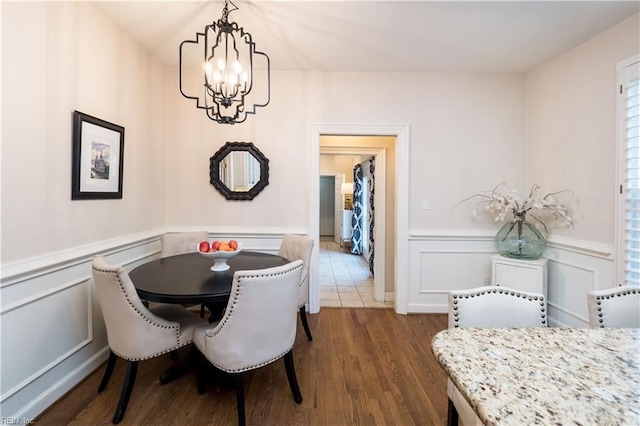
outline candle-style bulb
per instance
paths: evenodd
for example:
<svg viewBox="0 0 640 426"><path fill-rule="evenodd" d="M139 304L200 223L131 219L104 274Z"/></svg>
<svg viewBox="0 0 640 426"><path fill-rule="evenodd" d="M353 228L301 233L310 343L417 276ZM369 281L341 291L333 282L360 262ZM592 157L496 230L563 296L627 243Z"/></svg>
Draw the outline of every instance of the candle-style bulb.
<svg viewBox="0 0 640 426"><path fill-rule="evenodd" d="M236 59L233 64L233 69L236 74L240 74L243 70L242 64L238 61Z"/></svg>

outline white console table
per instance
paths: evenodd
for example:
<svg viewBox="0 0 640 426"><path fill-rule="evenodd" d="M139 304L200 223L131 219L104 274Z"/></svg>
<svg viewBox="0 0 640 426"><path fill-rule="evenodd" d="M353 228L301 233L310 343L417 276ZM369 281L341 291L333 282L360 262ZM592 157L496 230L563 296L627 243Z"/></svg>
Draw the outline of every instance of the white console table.
<svg viewBox="0 0 640 426"><path fill-rule="evenodd" d="M535 260L523 260L504 257L498 254L492 257L492 285L502 286L528 292L535 292L543 294L546 299L547 293L547 258L542 258Z"/></svg>

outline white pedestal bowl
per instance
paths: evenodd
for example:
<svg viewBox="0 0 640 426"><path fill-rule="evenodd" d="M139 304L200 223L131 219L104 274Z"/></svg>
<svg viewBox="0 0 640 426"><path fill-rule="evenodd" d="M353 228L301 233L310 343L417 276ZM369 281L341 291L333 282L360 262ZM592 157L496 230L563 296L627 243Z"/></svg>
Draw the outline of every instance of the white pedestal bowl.
<svg viewBox="0 0 640 426"><path fill-rule="evenodd" d="M213 271L225 271L229 269L229 265L227 263L228 260L233 258L239 254L242 249L242 244L238 242L238 248L234 251L224 251L206 252L202 252L198 249L198 253L206 258L214 260L214 265L210 268L212 272Z"/></svg>

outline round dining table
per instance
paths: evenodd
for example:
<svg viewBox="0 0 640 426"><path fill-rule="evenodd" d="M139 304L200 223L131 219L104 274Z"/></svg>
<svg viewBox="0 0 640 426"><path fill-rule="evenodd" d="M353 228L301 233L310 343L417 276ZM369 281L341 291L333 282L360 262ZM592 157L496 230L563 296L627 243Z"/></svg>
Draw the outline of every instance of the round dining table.
<svg viewBox="0 0 640 426"><path fill-rule="evenodd" d="M206 258L198 253L191 253L166 257L149 262L137 267L131 271L129 275L141 299L153 302L180 304L219 304L228 300L231 290L234 272L244 270L256 270L286 265L290 261L282 256L252 251L241 251L237 256L227 261L229 269L225 271L210 271L214 261Z"/></svg>

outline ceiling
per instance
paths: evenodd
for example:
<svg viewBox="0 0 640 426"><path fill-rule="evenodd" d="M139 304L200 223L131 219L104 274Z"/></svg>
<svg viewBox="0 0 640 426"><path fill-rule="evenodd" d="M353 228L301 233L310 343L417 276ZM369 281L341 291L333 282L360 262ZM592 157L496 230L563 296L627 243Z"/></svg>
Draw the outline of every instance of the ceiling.
<svg viewBox="0 0 640 426"><path fill-rule="evenodd" d="M234 0L239 9L229 14L229 18L251 34L257 50L269 54L272 70L285 70L383 72L527 72L566 52L638 12L640 8L640 1L506 1L498 2L476 1L320 1ZM93 2L102 11L168 67L178 67L179 45L184 40L195 40L197 32L203 32L205 26L220 18L223 1L138 0Z"/></svg>

